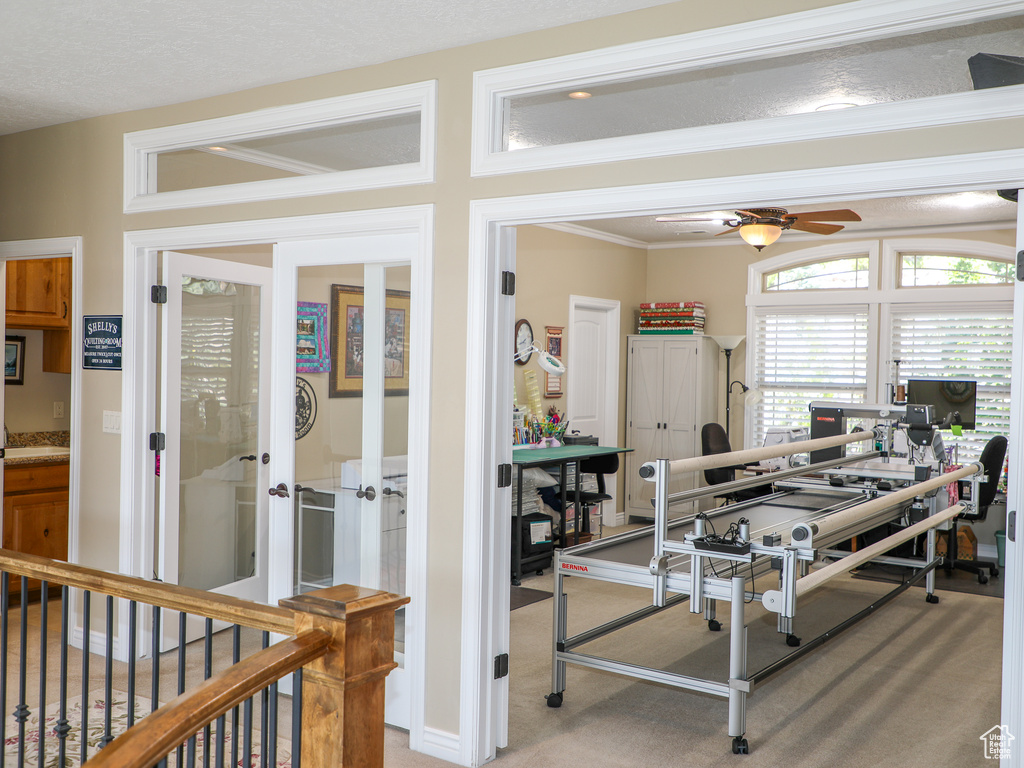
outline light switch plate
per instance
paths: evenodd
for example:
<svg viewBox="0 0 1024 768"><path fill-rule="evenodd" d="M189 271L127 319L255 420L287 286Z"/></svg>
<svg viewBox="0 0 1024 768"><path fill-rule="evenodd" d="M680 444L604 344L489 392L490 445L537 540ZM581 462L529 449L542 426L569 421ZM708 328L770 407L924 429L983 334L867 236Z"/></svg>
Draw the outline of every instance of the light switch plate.
<svg viewBox="0 0 1024 768"><path fill-rule="evenodd" d="M104 433L121 434L121 422L122 412L117 412L103 410L103 424L102 428Z"/></svg>

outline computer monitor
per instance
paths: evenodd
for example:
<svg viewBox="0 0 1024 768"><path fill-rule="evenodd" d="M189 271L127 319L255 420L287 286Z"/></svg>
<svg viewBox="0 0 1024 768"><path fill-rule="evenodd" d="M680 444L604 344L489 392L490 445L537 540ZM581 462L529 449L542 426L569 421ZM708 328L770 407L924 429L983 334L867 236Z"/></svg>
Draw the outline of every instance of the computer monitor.
<svg viewBox="0 0 1024 768"><path fill-rule="evenodd" d="M908 404L931 405L935 413L935 418L942 422L950 412L959 412L962 428L972 430L976 428L976 406L977 382L970 380L938 379L908 379L906 396Z"/></svg>

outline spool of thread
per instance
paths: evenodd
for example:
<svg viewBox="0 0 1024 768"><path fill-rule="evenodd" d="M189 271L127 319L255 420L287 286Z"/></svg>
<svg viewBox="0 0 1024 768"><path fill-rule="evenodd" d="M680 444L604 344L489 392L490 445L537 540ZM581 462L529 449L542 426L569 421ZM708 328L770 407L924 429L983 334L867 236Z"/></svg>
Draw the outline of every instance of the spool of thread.
<svg viewBox="0 0 1024 768"><path fill-rule="evenodd" d="M896 402L902 403L906 401L905 385L898 385L896 388Z"/></svg>

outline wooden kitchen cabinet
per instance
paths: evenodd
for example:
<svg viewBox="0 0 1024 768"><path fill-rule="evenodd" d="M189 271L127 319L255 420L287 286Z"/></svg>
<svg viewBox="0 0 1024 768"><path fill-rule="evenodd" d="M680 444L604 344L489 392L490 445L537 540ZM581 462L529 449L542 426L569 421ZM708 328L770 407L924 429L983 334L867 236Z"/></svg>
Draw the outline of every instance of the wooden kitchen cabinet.
<svg viewBox="0 0 1024 768"><path fill-rule="evenodd" d="M68 551L69 465L66 461L4 466L3 543L5 549L66 561ZM20 591L20 578L11 577L10 594L17 595ZM29 580L29 594L38 593L40 585L38 580Z"/></svg>
<svg viewBox="0 0 1024 768"><path fill-rule="evenodd" d="M46 329L50 328L69 329L71 320L71 258L53 258L49 259L14 260L7 261L6 300L6 323L8 328Z"/></svg>
<svg viewBox="0 0 1024 768"><path fill-rule="evenodd" d="M12 260L7 262L6 297L6 328L11 329L43 329L43 351L42 370L47 372L71 373L71 258L53 258L48 259Z"/></svg>

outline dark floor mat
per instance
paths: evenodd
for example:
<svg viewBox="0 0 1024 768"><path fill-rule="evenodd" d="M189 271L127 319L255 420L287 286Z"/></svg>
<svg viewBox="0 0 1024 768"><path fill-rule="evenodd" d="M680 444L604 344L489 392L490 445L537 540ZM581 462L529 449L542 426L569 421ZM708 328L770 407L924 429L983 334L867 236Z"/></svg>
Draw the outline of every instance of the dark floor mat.
<svg viewBox="0 0 1024 768"><path fill-rule="evenodd" d="M935 586L937 590L945 590L1003 598L1003 572L1001 569L999 577L990 578L987 584L980 584L976 574L956 569L949 575L939 567L935 576ZM899 584L913 574L910 569L894 566L871 566L851 572L855 578ZM914 585L924 587L924 578Z"/></svg>
<svg viewBox="0 0 1024 768"><path fill-rule="evenodd" d="M551 597L553 593L530 588L514 585L510 587L510 611Z"/></svg>

